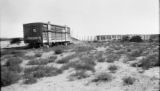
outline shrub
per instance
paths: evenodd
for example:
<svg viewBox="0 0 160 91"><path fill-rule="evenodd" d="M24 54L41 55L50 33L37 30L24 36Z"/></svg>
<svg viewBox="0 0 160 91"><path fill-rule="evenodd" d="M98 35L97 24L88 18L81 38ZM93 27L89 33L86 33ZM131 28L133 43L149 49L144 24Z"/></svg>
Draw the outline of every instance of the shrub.
<svg viewBox="0 0 160 91"><path fill-rule="evenodd" d="M13 55L18 57L22 57L24 55L24 51L17 50L13 49L15 50L11 49L4 49L0 51L1 53L0 57L1 55L1 57L5 55Z"/></svg>
<svg viewBox="0 0 160 91"><path fill-rule="evenodd" d="M75 51L78 52L85 52L93 50L95 48L88 46L81 46L77 47Z"/></svg>
<svg viewBox="0 0 160 91"><path fill-rule="evenodd" d="M29 61L27 65L45 65L49 63L51 61L47 59L35 59L30 61Z"/></svg>
<svg viewBox="0 0 160 91"><path fill-rule="evenodd" d="M72 55L65 57L57 61L57 63L63 64L64 63L68 63L69 61L70 60L74 58L75 56L76 55Z"/></svg>
<svg viewBox="0 0 160 91"><path fill-rule="evenodd" d="M23 60L17 57L12 57L8 59L7 60L7 61L5 65L6 66L15 66L19 65L22 61Z"/></svg>
<svg viewBox="0 0 160 91"><path fill-rule="evenodd" d="M81 58L83 59L79 60L73 62L73 61L63 65L61 68L63 70L67 70L69 68L74 68L76 70L89 70L94 72L95 71L94 67L96 64L94 60L90 58Z"/></svg>
<svg viewBox="0 0 160 91"><path fill-rule="evenodd" d="M8 70L15 72L19 72L18 73L22 71L22 69L19 64L23 61L19 58L15 57L12 57L8 59L4 66L8 68Z"/></svg>
<svg viewBox="0 0 160 91"><path fill-rule="evenodd" d="M109 69L111 73L115 73L118 68L116 65L110 65L108 69L108 71Z"/></svg>
<svg viewBox="0 0 160 91"><path fill-rule="evenodd" d="M19 38L13 38L10 42L10 44L19 44L21 41L21 39Z"/></svg>
<svg viewBox="0 0 160 91"><path fill-rule="evenodd" d="M142 49L136 49L130 52L132 53L130 55L134 57L138 57L141 56L142 52L143 52Z"/></svg>
<svg viewBox="0 0 160 91"><path fill-rule="evenodd" d="M89 77L89 76L86 72L85 70L79 70L81 71L76 71L76 73L71 74L69 77L70 80L79 79L81 79Z"/></svg>
<svg viewBox="0 0 160 91"><path fill-rule="evenodd" d="M105 58L98 58L97 61L100 62L105 62Z"/></svg>
<svg viewBox="0 0 160 91"><path fill-rule="evenodd" d="M33 74L26 74L24 78L25 78L24 83L25 84L32 84L37 82L37 79L33 77Z"/></svg>
<svg viewBox="0 0 160 91"><path fill-rule="evenodd" d="M123 85L132 85L135 81L136 79L132 77L125 77L121 80L123 80Z"/></svg>
<svg viewBox="0 0 160 91"><path fill-rule="evenodd" d="M92 81L93 82L100 82L111 81L112 79L112 75L108 73L101 73L97 75Z"/></svg>
<svg viewBox="0 0 160 91"><path fill-rule="evenodd" d="M138 65L138 66L144 68L142 69L146 69L156 66L160 66L159 58L157 57L159 57L159 53L155 53L147 55L147 57L143 58Z"/></svg>
<svg viewBox="0 0 160 91"><path fill-rule="evenodd" d="M55 61L57 58L57 56L50 56L49 58L49 62L55 62Z"/></svg>
<svg viewBox="0 0 160 91"><path fill-rule="evenodd" d="M41 53L37 53L36 52L35 57L41 57L43 55Z"/></svg>
<svg viewBox="0 0 160 91"><path fill-rule="evenodd" d="M56 49L55 52L55 54L61 54L63 51L60 49Z"/></svg>
<svg viewBox="0 0 160 91"><path fill-rule="evenodd" d="M114 54L113 53L108 55L107 54L107 58L106 61L110 63L115 62L113 61L118 61L120 57L120 55Z"/></svg>
<svg viewBox="0 0 160 91"><path fill-rule="evenodd" d="M139 36L134 36L128 41L133 42L142 42L143 41L141 37Z"/></svg>
<svg viewBox="0 0 160 91"><path fill-rule="evenodd" d="M1 67L1 86L7 86L17 82L20 78L20 75L16 72L11 71L6 67Z"/></svg>
<svg viewBox="0 0 160 91"><path fill-rule="evenodd" d="M35 66L37 67L26 68L24 71L25 75L30 74L34 75L33 76L33 77L38 78L40 78L50 76L54 76L60 74L62 71L58 69L53 67L43 66Z"/></svg>

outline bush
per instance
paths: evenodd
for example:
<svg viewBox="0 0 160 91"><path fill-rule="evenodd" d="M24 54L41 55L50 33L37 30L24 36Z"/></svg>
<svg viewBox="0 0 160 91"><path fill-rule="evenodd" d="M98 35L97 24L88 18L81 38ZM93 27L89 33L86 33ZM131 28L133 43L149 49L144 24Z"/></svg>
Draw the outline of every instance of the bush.
<svg viewBox="0 0 160 91"><path fill-rule="evenodd" d="M72 55L65 57L57 61L57 63L61 64L66 63L67 63L72 59L76 56L75 55Z"/></svg>
<svg viewBox="0 0 160 91"><path fill-rule="evenodd" d="M91 58L81 58L83 59L79 60L73 62L73 61L66 64L61 67L62 70L66 70L70 68L74 68L76 70L89 70L94 72L95 71L94 66L96 65L95 61Z"/></svg>
<svg viewBox="0 0 160 91"><path fill-rule="evenodd" d="M97 61L100 62L105 62L105 58L98 58Z"/></svg>
<svg viewBox="0 0 160 91"><path fill-rule="evenodd" d="M136 50L132 50L129 55L133 57L137 57L141 56L141 55L143 51L140 49L134 49Z"/></svg>
<svg viewBox="0 0 160 91"><path fill-rule="evenodd" d="M108 69L108 71L109 69L111 73L115 73L118 68L116 65L110 65Z"/></svg>
<svg viewBox="0 0 160 91"><path fill-rule="evenodd" d="M35 57L41 57L43 55L41 53L37 53L36 52Z"/></svg>
<svg viewBox="0 0 160 91"><path fill-rule="evenodd" d="M107 56L106 62L113 63L111 62L118 61L120 57L120 55L116 54L112 54L114 53L107 55Z"/></svg>
<svg viewBox="0 0 160 91"><path fill-rule="evenodd" d="M138 65L138 66L144 68L142 69L146 69L156 66L160 66L159 58L157 57L159 57L159 53L155 53L147 55L147 57L143 58Z"/></svg>
<svg viewBox="0 0 160 91"><path fill-rule="evenodd" d="M77 47L75 51L78 52L85 52L93 50L95 48L88 46L81 46Z"/></svg>
<svg viewBox="0 0 160 91"><path fill-rule="evenodd" d="M101 73L97 75L92 81L93 82L100 82L111 81L112 79L112 75L108 73Z"/></svg>
<svg viewBox="0 0 160 91"><path fill-rule="evenodd" d="M6 66L15 66L19 65L22 61L23 60L17 57L12 57L8 59L7 60L7 61L5 65Z"/></svg>
<svg viewBox="0 0 160 91"><path fill-rule="evenodd" d="M133 42L142 42L143 41L141 37L139 36L134 36L128 41Z"/></svg>
<svg viewBox="0 0 160 91"><path fill-rule="evenodd" d="M62 71L58 69L53 67L43 66L38 66L36 67L26 68L24 71L25 75L32 74L34 78L39 78L51 76L55 76L61 73L62 73Z"/></svg>
<svg viewBox="0 0 160 91"><path fill-rule="evenodd" d="M125 77L121 80L123 80L123 85L132 85L135 81L136 79L132 77Z"/></svg>
<svg viewBox="0 0 160 91"><path fill-rule="evenodd" d="M24 83L25 84L32 84L37 82L37 79L33 77L33 74L26 74L24 78L25 78Z"/></svg>
<svg viewBox="0 0 160 91"><path fill-rule="evenodd" d="M11 71L6 67L1 67L1 86L4 87L2 86L7 86L17 82L20 78L20 76L17 72Z"/></svg>
<svg viewBox="0 0 160 91"><path fill-rule="evenodd" d="M10 44L19 44L21 41L21 39L19 38L13 38L10 42Z"/></svg>
<svg viewBox="0 0 160 91"><path fill-rule="evenodd" d="M55 62L55 61L57 58L57 56L50 56L49 58L49 62Z"/></svg>
<svg viewBox="0 0 160 91"><path fill-rule="evenodd" d="M63 51L60 49L56 49L55 52L55 54L61 54Z"/></svg>
<svg viewBox="0 0 160 91"><path fill-rule="evenodd" d="M45 65L51 62L51 60L47 59L35 59L30 61L29 61L27 65Z"/></svg>
<svg viewBox="0 0 160 91"><path fill-rule="evenodd" d="M89 77L89 76L86 72L85 70L79 70L81 71L76 71L76 73L71 74L69 77L70 80L79 79L81 79Z"/></svg>
<svg viewBox="0 0 160 91"><path fill-rule="evenodd" d="M8 59L4 66L8 68L8 70L15 72L19 72L18 73L22 71L22 69L19 64L23 61L19 58L15 57L12 57Z"/></svg>

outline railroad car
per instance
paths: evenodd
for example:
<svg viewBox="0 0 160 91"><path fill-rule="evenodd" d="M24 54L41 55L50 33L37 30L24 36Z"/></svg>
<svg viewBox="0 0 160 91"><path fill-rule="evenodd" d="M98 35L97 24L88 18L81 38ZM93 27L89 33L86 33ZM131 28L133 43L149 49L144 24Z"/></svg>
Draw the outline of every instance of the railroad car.
<svg viewBox="0 0 160 91"><path fill-rule="evenodd" d="M71 41L70 28L65 25L65 26L56 25L54 24L50 24L50 22L46 23L38 22L34 23L31 23L23 24L24 40L24 42L29 44L31 46L36 46L34 45L39 46L48 45L50 46L60 44L64 44L66 45L70 43Z"/></svg>

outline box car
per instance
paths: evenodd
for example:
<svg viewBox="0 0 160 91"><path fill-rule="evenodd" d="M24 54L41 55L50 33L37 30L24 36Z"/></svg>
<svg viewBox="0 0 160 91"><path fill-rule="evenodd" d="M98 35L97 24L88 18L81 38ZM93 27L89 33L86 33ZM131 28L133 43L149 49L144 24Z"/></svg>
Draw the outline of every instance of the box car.
<svg viewBox="0 0 160 91"><path fill-rule="evenodd" d="M55 24L45 23L38 22L40 23L33 23L23 24L24 38L24 42L29 44L30 45L38 45L43 46L44 44L47 45L52 46L50 45L61 44L65 44L65 45L69 44L71 39L70 32L70 28L66 26L54 25Z"/></svg>

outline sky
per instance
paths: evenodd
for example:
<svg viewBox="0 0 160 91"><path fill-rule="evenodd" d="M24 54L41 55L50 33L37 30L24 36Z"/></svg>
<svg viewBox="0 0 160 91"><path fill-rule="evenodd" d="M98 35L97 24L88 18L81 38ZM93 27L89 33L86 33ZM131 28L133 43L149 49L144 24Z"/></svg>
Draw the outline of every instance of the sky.
<svg viewBox="0 0 160 91"><path fill-rule="evenodd" d="M23 37L23 24L27 23L36 22L46 22L50 21L52 25L53 24L62 25L66 25L70 27L72 36L78 38L90 36L101 35L124 34L158 34L159 32L159 0L0 0L0 37Z"/></svg>

